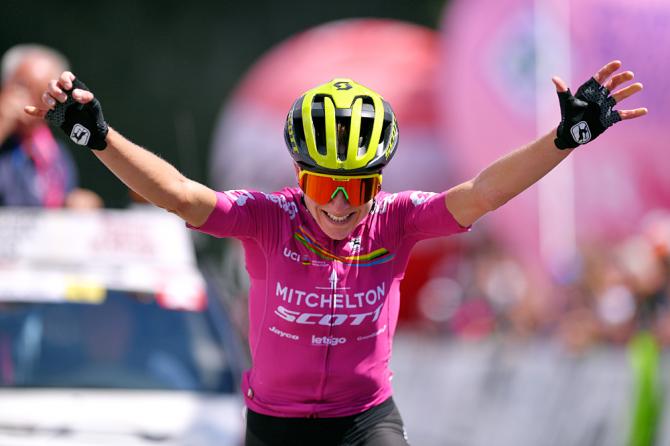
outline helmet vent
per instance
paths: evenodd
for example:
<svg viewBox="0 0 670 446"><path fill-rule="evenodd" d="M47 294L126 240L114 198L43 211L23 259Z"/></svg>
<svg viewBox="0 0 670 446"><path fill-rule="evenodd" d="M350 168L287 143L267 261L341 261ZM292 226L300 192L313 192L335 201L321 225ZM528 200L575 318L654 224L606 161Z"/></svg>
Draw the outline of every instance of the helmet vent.
<svg viewBox="0 0 670 446"><path fill-rule="evenodd" d="M293 132L297 144L300 149L300 147L304 148L306 144L305 143L304 133L303 120L300 118L296 118L292 120L293 128Z"/></svg>
<svg viewBox="0 0 670 446"><path fill-rule="evenodd" d="M327 149L326 145L326 141L325 120L323 116L312 117L312 122L314 130L314 134L316 142L316 148L318 152L322 155L326 155Z"/></svg>
<svg viewBox="0 0 670 446"><path fill-rule="evenodd" d="M349 138L350 134L350 117L336 117L337 148L337 154L339 160L346 160L347 156Z"/></svg>

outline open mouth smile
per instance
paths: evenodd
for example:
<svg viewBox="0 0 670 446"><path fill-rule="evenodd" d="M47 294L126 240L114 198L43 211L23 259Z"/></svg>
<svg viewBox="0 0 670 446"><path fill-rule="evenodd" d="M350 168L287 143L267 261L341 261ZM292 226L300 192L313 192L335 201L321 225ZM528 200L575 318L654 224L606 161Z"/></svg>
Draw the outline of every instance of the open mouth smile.
<svg viewBox="0 0 670 446"><path fill-rule="evenodd" d="M337 216L326 211L322 210L323 214L327 217L330 222L340 225L345 224L350 221L353 217L355 213L356 212L352 212L346 215L342 216Z"/></svg>

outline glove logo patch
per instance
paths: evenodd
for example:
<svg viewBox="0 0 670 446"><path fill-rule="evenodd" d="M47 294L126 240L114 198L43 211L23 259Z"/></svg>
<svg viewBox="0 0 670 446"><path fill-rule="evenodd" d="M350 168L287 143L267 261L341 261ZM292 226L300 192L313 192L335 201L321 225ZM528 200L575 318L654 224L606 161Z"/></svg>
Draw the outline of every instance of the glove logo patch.
<svg viewBox="0 0 670 446"><path fill-rule="evenodd" d="M85 127L80 124L75 124L70 134L70 139L74 142L79 145L85 146L88 142L92 133Z"/></svg>
<svg viewBox="0 0 670 446"><path fill-rule="evenodd" d="M580 122L572 126L570 130L572 136L575 142L579 144L585 144L590 141L592 137L590 129L586 121L580 121Z"/></svg>

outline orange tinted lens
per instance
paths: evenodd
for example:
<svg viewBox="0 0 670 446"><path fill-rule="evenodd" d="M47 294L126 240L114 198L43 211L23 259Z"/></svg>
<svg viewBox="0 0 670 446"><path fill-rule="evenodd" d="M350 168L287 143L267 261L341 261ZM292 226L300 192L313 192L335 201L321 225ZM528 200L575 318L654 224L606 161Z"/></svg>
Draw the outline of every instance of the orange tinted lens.
<svg viewBox="0 0 670 446"><path fill-rule="evenodd" d="M300 186L305 194L320 205L326 205L330 200L330 195L334 192L334 187L330 178L315 176L307 174L302 174L300 180Z"/></svg>
<svg viewBox="0 0 670 446"><path fill-rule="evenodd" d="M352 206L358 206L367 202L375 196L378 191L380 183L379 177L356 178L354 177L343 180L339 180L335 178L308 174L303 172L300 179L300 186L304 193L319 204L324 205L331 201L337 193L343 192L345 197Z"/></svg>
<svg viewBox="0 0 670 446"><path fill-rule="evenodd" d="M352 206L358 206L364 204L373 198L379 190L380 181L378 177L371 177L358 179L357 178L358 184L354 183L350 186L352 186L349 190L349 201Z"/></svg>

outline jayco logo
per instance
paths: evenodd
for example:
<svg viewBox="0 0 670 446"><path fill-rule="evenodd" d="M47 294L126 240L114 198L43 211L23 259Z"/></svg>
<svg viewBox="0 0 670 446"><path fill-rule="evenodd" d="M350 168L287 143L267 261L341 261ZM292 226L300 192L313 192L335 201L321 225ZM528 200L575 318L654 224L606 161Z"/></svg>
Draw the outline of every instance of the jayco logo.
<svg viewBox="0 0 670 446"><path fill-rule="evenodd" d="M580 121L580 122L571 127L570 131L573 138L577 143L581 144L585 144L591 140L591 134L590 129L588 125L585 121Z"/></svg>
<svg viewBox="0 0 670 446"><path fill-rule="evenodd" d="M279 329L274 326L273 326L269 328L269 331L283 338L285 338L296 341L300 339L301 338L297 335L285 332Z"/></svg>
<svg viewBox="0 0 670 446"><path fill-rule="evenodd" d="M85 146L88 142L91 134L89 130L85 127L80 124L75 124L70 134L70 139L74 142L79 145Z"/></svg>

